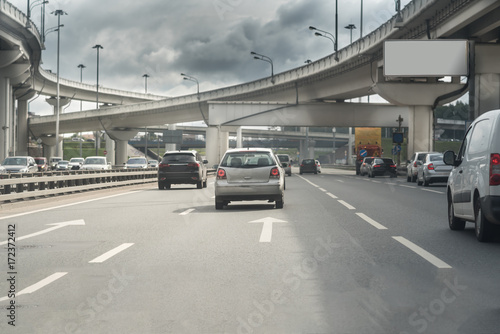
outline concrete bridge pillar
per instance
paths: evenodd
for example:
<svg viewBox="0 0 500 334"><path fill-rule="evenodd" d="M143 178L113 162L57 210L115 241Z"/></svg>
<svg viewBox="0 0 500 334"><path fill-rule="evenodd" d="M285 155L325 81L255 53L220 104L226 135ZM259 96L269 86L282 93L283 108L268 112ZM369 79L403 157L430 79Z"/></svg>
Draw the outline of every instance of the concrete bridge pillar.
<svg viewBox="0 0 500 334"><path fill-rule="evenodd" d="M490 110L500 109L500 45L496 44L476 44L475 47L474 76L470 91L470 105L474 107L474 118Z"/></svg>
<svg viewBox="0 0 500 334"><path fill-rule="evenodd" d="M61 97L59 97L59 109L57 109L57 97L51 97L46 99L46 102L54 108L54 115L60 115L62 112L62 108L66 105L71 101L69 98ZM55 147L55 151L53 152L53 156L56 156L63 157L63 148L62 143L61 136L59 136L59 140L56 142ZM54 134L55 132L56 136L59 134L59 129L54 129ZM58 126L57 124L56 127Z"/></svg>
<svg viewBox="0 0 500 334"><path fill-rule="evenodd" d="M118 166L122 165L126 163L128 159L128 140L132 138L137 134L137 130L123 129L115 129L111 130L107 130L106 133L107 136L106 141L107 160L114 165Z"/></svg>
<svg viewBox="0 0 500 334"><path fill-rule="evenodd" d="M216 126L208 126L206 133L206 158L208 161L210 166L218 165L223 155L229 147L229 132L225 131L222 131L220 127Z"/></svg>
<svg viewBox="0 0 500 334"><path fill-rule="evenodd" d="M7 77L0 77L0 161L3 161L9 154L10 142L9 138L10 132L10 117L12 113L12 91L10 83L10 79Z"/></svg>
<svg viewBox="0 0 500 334"><path fill-rule="evenodd" d="M409 114L410 114L408 122L409 125L408 130L408 140L407 151L411 154L410 152L414 152L425 151L429 152L434 150L433 139L433 111L431 106L414 106L409 108Z"/></svg>

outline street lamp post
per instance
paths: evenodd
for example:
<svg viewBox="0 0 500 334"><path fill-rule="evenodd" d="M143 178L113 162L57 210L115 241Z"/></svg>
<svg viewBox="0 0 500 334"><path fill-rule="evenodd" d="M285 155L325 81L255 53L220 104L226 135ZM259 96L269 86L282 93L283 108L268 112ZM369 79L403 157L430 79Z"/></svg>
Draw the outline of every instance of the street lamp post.
<svg viewBox="0 0 500 334"><path fill-rule="evenodd" d="M83 69L87 67L86 66L82 64L80 64L79 63L78 68L80 68L80 81L82 84L83 80ZM79 147L80 157L83 156L82 149L82 141L81 132L79 132ZM80 100L80 111L82 111L82 100Z"/></svg>
<svg viewBox="0 0 500 334"><path fill-rule="evenodd" d="M338 49L338 45L337 40L334 35L328 32L317 28L313 26L309 26L309 29L313 31L317 31L315 32L315 36L318 36L326 38L332 41L334 49L335 56L335 60L338 61L339 61L339 59L337 53Z"/></svg>
<svg viewBox="0 0 500 334"><path fill-rule="evenodd" d="M96 94L96 109L99 110L99 50L104 48L101 45L97 44L96 45L91 48L93 48L97 50L97 75ZM98 150L100 145L99 140L98 130L96 130L95 137L96 151L96 155L98 155Z"/></svg>
<svg viewBox="0 0 500 334"><path fill-rule="evenodd" d="M62 10L57 10L51 13L58 17L58 23L57 30L58 34L57 45L57 70L56 68L57 73L56 94L57 94L56 101L56 135L55 133L56 139L56 147L55 151L57 156L61 156L59 148L59 131L60 97L60 72L59 68L60 60L60 29L62 26L60 23L60 16L68 14ZM28 3L29 6L29 0Z"/></svg>
<svg viewBox="0 0 500 334"><path fill-rule="evenodd" d="M143 76L145 79L145 94L147 94L147 79L151 76L147 74L144 74Z"/></svg>
<svg viewBox="0 0 500 334"><path fill-rule="evenodd" d="M271 67L271 81L273 84L275 83L274 78L274 68L272 59L270 57L260 54L257 53L253 51L252 50L249 54L254 55L254 59L261 60L270 63Z"/></svg>
<svg viewBox="0 0 500 334"><path fill-rule="evenodd" d="M181 72L181 76L183 76L183 79L186 80L194 82L197 84L197 99L200 100L199 82L198 79L192 76L182 73Z"/></svg>
<svg viewBox="0 0 500 334"><path fill-rule="evenodd" d="M349 30L350 30L350 44L352 44L352 33L353 29L356 29L356 26L354 24L350 24L344 27Z"/></svg>

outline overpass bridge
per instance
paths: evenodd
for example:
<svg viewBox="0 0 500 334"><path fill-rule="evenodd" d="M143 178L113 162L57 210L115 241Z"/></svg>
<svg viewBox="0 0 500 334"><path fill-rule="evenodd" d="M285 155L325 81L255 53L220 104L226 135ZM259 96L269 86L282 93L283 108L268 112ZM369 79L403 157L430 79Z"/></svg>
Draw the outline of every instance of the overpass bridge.
<svg viewBox="0 0 500 334"><path fill-rule="evenodd" d="M500 0L413 0L399 13L368 35L337 52L315 62L260 80L196 94L170 98L107 90L107 94L99 94L99 101L113 106L100 109L60 115L60 132L105 130L117 146L107 150L116 153L116 163L122 163L126 155L126 141L135 135L133 127L204 120L208 122L207 139L207 157L216 162L227 147L228 131L243 125L331 126L394 126L395 119L400 115L405 119L403 125L408 127L409 151L432 150L433 108L437 105L452 101L469 91L472 118L490 109L500 108L500 46L498 42L500 34ZM28 135L26 99L37 92L54 95L54 76L40 68L41 48L40 37L33 24L26 29L27 18L4 0L0 0L0 70L0 97L3 102L0 111L0 124L4 132L0 139L1 155L5 156L13 150L19 152L25 150L24 140ZM449 80L441 80L447 74L407 75L385 75L384 42L392 40L422 41L463 40L467 45L467 72L452 75ZM56 116L30 117L29 132L49 145L54 143ZM91 86L82 87L80 83L61 80L61 94L66 99L72 98L95 102ZM382 105L346 102L351 99L377 93L392 104ZM18 115L14 116L14 98L17 102ZM406 67L411 68L413 64L407 62ZM466 83L460 80L466 76Z"/></svg>

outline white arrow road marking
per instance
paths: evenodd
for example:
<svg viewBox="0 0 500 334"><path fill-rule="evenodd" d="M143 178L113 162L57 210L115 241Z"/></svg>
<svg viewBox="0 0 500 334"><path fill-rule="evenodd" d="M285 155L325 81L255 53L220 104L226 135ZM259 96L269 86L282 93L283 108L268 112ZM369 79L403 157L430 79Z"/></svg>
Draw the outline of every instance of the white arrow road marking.
<svg viewBox="0 0 500 334"><path fill-rule="evenodd" d="M101 263L116 255L117 254L135 244L133 243L125 243L111 250L92 260L88 262L91 263Z"/></svg>
<svg viewBox="0 0 500 334"><path fill-rule="evenodd" d="M271 242L272 234L272 224L275 223L288 223L285 221L270 217L265 218L249 222L250 223L263 223L263 226L259 242Z"/></svg>
<svg viewBox="0 0 500 334"><path fill-rule="evenodd" d="M71 221L59 223L47 224L48 225L53 225L55 226L44 230L27 235L16 238L16 241L22 240L40 235L68 226L80 226L85 225L84 219L80 219L78 220ZM0 242L0 245L4 245L8 243L8 241L3 241L5 242Z"/></svg>
<svg viewBox="0 0 500 334"><path fill-rule="evenodd" d="M444 269L451 268L453 268L452 267L432 254L415 244L403 237L399 236L393 236L392 238L396 240L429 262L438 268Z"/></svg>
<svg viewBox="0 0 500 334"><path fill-rule="evenodd" d="M53 282L67 274L67 272L56 272L48 277L22 290L16 294L16 296L33 293L34 292ZM3 301L10 299L11 298L6 297L2 297L1 299L0 297L0 302Z"/></svg>

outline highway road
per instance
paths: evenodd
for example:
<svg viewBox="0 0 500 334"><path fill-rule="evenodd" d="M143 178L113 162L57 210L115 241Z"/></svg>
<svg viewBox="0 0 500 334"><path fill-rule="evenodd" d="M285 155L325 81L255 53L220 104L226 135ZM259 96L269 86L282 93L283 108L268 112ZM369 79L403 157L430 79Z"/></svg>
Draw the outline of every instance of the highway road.
<svg viewBox="0 0 500 334"><path fill-rule="evenodd" d="M215 211L212 178L207 189L177 185L171 190L159 190L152 184L57 197L4 208L0 213L0 333L350 333L411 334L416 333L499 333L500 295L497 281L500 277L500 241L483 244L476 241L471 223L463 232L450 231L447 225L445 184L438 184L423 188L406 182L406 177L371 179L354 175L353 171L324 169L322 174L297 174L286 178L285 207L279 210L267 202L234 202L222 211Z"/></svg>

